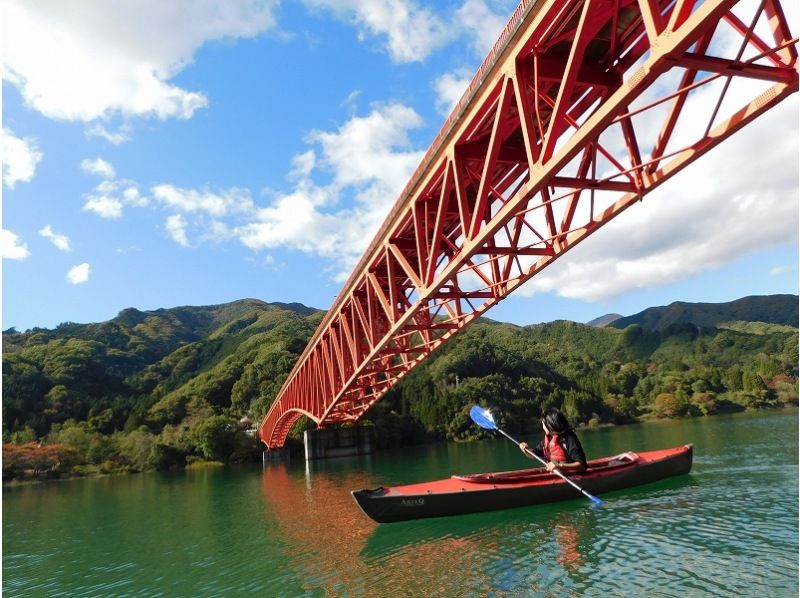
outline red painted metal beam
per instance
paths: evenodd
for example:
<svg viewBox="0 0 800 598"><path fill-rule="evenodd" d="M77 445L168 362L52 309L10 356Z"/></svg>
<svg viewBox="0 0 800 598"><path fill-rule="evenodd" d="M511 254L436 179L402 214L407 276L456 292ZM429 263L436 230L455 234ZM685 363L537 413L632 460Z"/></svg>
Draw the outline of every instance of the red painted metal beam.
<svg viewBox="0 0 800 598"><path fill-rule="evenodd" d="M765 0L748 14L735 0L523 0L304 351L262 423L259 436L269 448L281 446L295 420L304 414L320 425L357 420L396 383L427 356L528 279L695 160L798 89L798 53L779 1ZM747 97L726 96L732 83L741 79L761 88ZM693 102L701 94L717 94L716 102ZM714 43L718 34L732 36L737 43ZM739 102L722 115L723 99Z"/></svg>

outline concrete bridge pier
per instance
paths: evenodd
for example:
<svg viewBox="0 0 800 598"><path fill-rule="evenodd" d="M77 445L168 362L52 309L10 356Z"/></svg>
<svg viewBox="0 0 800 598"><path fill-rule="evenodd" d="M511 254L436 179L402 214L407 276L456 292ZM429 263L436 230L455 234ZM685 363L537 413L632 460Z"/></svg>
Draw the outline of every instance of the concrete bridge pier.
<svg viewBox="0 0 800 598"><path fill-rule="evenodd" d="M273 449L262 451L262 466L265 466L269 463L290 461L290 452L288 448L279 448L277 449Z"/></svg>
<svg viewBox="0 0 800 598"><path fill-rule="evenodd" d="M374 426L354 426L352 427L330 427L307 430L304 433L305 457L307 461L318 459L369 454L373 453L374 439Z"/></svg>

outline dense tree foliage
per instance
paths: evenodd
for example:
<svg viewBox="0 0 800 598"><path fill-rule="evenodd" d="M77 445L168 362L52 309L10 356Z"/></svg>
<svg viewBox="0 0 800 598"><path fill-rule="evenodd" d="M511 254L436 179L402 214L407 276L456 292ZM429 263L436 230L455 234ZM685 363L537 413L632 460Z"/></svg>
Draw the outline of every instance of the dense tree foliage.
<svg viewBox="0 0 800 598"><path fill-rule="evenodd" d="M3 332L3 441L20 444L37 440L70 448L78 458L77 471L132 471L178 467L196 459L211 459L225 462L257 458L261 446L253 435L253 424L263 416L324 313L298 304L269 304L251 299L216 306L179 308L149 312L127 309L109 322L85 325L65 323L53 330L35 329L22 333L12 330ZM20 467L8 469L4 475L19 475Z"/></svg>
<svg viewBox="0 0 800 598"><path fill-rule="evenodd" d="M4 468L4 478L40 473L136 471L179 467L194 460L238 461L256 457L261 448L248 430L262 418L320 320L322 312L294 304L268 304L250 299L223 305L142 312L129 308L108 322L85 325L66 323L53 330L8 331L3 332L3 441L27 449L8 449L11 466ZM492 404L510 433L536 432L540 412L550 406L560 406L575 424L625 423L643 418L701 416L723 411L797 403L798 330L792 325L728 319L723 308L715 309L716 327L699 326L673 306L665 308L674 322L661 326L634 323L622 329L596 327L564 321L524 327L479 320L405 377L364 417L378 428L378 444L384 446L423 442L430 439L467 439L481 434L468 418L468 407L474 403ZM665 317L649 310L647 321L664 323ZM312 423L304 420L295 425L294 436ZM745 306L754 313L761 308L749 300ZM772 321L785 322L791 316L775 315Z"/></svg>
<svg viewBox="0 0 800 598"><path fill-rule="evenodd" d="M660 331L671 325L685 323L693 324L699 327L721 327L730 322L753 322L786 325L796 327L798 322L798 296L789 294L778 294L769 296L750 296L726 303L697 303L675 302L668 306L649 308L635 315L614 320L610 325L623 330L632 324L638 324L645 328Z"/></svg>

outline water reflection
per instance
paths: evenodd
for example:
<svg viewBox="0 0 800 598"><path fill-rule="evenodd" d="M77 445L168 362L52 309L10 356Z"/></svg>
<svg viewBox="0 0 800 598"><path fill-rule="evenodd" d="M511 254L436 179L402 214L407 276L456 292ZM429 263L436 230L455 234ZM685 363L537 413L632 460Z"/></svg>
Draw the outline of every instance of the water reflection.
<svg viewBox="0 0 800 598"><path fill-rule="evenodd" d="M302 470L277 462L266 467L261 475L261 489L265 504L279 527L279 534L293 570L308 588L323 588L330 593L340 593L343 587L350 588L357 587L364 574L359 565L358 552L376 525L362 514L350 496L350 489L370 486L374 481L369 475L356 471L335 473L315 472L312 465Z"/></svg>
<svg viewBox="0 0 800 598"><path fill-rule="evenodd" d="M280 464L269 465L262 473L261 487L265 505L276 521L291 569L309 591L318 590L334 595L358 593L420 595L435 593L446 595L479 594L513 594L522 591L543 592L552 584L574 583L561 577L579 572L584 563L583 547L592 545L592 513L582 501L446 518L428 519L380 526L362 514L349 494L351 489L378 486L379 482L371 473L348 470L330 462L323 465L313 463L302 469Z"/></svg>
<svg viewBox="0 0 800 598"><path fill-rule="evenodd" d="M741 508L730 514L708 507L708 497L718 494L718 501L739 503L750 498L737 488L724 488L708 479L720 467L730 472L735 452L698 451L698 458L708 462L701 472L606 495L606 506L596 511L583 499L517 509L379 525L363 515L349 494L351 490L395 482L442 477L446 471L508 467L514 456L502 454L503 445L488 445L460 447L461 455L450 446L409 453L401 460L379 456L312 462L298 468L279 463L263 471L261 488L265 504L276 520L292 572L308 591L327 594L414 595L579 595L587 591L674 595L720 586L708 567L729 568L723 557L741 558L746 547L738 539L736 524L744 520ZM665 446L679 444L688 432L667 426L648 426L649 442ZM606 453L635 445L627 431ZM602 434L593 439L599 446L608 441ZM660 438L675 431L681 438ZM697 546L717 546L711 553ZM712 460L724 455L719 467ZM726 539L713 536L722 530Z"/></svg>
<svg viewBox="0 0 800 598"><path fill-rule="evenodd" d="M572 525L557 524L555 527L556 540L560 550L556 560L569 571L574 572L583 564L579 547L579 540L578 529Z"/></svg>
<svg viewBox="0 0 800 598"><path fill-rule="evenodd" d="M278 527L289 567L309 591L322 589L326 594L357 593L430 593L431 588L445 595L482 594L542 593L557 588L586 588L599 560L610 553L625 559L636 559L635 551L642 548L640 522L661 516L665 509L678 509L686 516L694 516L698 507L694 495L680 490L697 484L688 476L638 489L630 489L601 509L594 509L580 496L576 500L517 509L379 525L364 515L352 499L350 490L381 485L382 480L368 470L372 463L348 463L338 460L307 463L303 468L274 463L262 471L261 487L264 503ZM612 532L630 540L618 545L610 541ZM453 587L449 579L469 580L466 587Z"/></svg>
<svg viewBox="0 0 800 598"><path fill-rule="evenodd" d="M594 455L696 442L693 474L604 495L605 505L596 511L586 499L470 515L378 525L362 514L349 494L352 489L441 478L451 474L512 469L522 458L511 442L491 441L469 445L433 446L308 464L275 464L267 469L229 468L67 482L3 491L3 596L165 595L170 596L222 596L248 594L271 596L463 596L663 596L734 595L797 596L798 504L798 445L797 411L774 413L621 428L583 435Z"/></svg>
<svg viewBox="0 0 800 598"><path fill-rule="evenodd" d="M350 495L351 489L377 486L378 482L369 473L349 471L329 464L311 464L301 472L282 464L275 464L263 470L261 487L265 503L276 520L293 570L309 590L322 589L327 594L355 593L424 595L430 593L431 587L438 588L438 593L450 594L454 590L453 581L466 574L485 578L484 566L486 557L468 534L453 535L453 518L432 520L438 523L426 534L420 534L420 525L401 525L379 526L361 512ZM373 550L364 550L370 544ZM392 539L388 543L380 539Z"/></svg>

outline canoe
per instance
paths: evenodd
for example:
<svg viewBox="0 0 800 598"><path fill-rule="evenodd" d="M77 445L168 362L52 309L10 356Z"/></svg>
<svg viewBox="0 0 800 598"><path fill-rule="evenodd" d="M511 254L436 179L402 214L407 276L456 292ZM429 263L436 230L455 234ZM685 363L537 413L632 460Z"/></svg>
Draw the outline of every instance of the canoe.
<svg viewBox="0 0 800 598"><path fill-rule="evenodd" d="M354 499L365 514L380 524L421 518L446 516L519 507L578 498L583 498L581 494L559 477L540 468L511 471L452 476L448 479L405 485L351 491ZM692 465L692 444L673 448L639 453L629 453L589 461L584 472L569 477L590 494L596 495L654 482L669 477L688 473Z"/></svg>

